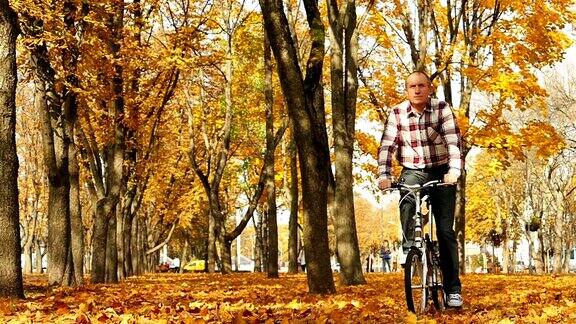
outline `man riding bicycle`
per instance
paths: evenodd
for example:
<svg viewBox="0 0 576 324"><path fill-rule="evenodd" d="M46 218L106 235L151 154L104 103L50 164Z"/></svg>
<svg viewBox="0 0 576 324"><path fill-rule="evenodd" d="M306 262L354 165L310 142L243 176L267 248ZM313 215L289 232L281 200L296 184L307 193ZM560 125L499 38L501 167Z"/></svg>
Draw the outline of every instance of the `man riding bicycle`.
<svg viewBox="0 0 576 324"><path fill-rule="evenodd" d="M418 71L410 74L405 81L407 100L394 107L389 113L378 154L379 173L378 186L381 190L389 188L392 182L391 169L394 155L403 167L400 178L402 182L409 185L422 184L432 180L442 180L448 184L455 184L461 174L463 163L461 145L461 136L452 110L446 102L430 98L433 90L430 78L423 72ZM447 307L460 307L463 303L459 273L458 246L453 228L456 197L456 186L444 186L429 190L429 195L436 222L442 273L444 282L444 291L447 295ZM402 244L405 255L414 242L414 223L415 203L414 198L406 192L401 192L400 215L404 238Z"/></svg>

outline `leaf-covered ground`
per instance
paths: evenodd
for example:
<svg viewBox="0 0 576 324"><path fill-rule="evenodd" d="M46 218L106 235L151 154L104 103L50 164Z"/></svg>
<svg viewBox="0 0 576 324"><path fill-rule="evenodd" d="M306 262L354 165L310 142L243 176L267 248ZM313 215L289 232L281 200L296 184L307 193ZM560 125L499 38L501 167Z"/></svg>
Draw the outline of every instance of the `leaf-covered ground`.
<svg viewBox="0 0 576 324"><path fill-rule="evenodd" d="M142 322L233 322L237 323L278 322L324 322L435 323L539 323L576 322L576 276L478 275L461 276L464 289L465 306L461 309L436 313L432 310L425 316L417 318L406 311L401 274L367 274L368 285L353 287L337 286L338 294L329 296L308 295L305 275L281 275L279 280L268 279L264 274L209 275L205 274L152 274L133 278L116 285L89 285L79 288L67 288L47 289L44 276L25 277L26 300L18 301L0 300L0 322L74 322L78 323L101 322L123 323Z"/></svg>

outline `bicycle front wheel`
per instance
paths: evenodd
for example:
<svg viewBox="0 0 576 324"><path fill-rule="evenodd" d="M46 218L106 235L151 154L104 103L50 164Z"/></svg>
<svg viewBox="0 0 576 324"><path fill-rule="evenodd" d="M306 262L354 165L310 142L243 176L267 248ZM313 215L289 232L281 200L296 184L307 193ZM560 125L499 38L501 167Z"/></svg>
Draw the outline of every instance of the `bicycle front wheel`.
<svg viewBox="0 0 576 324"><path fill-rule="evenodd" d="M418 315L424 313L426 309L427 299L426 279L426 275L424 272L424 266L422 260L422 253L417 249L413 248L409 252L406 259L405 268L405 292L408 309L412 312Z"/></svg>
<svg viewBox="0 0 576 324"><path fill-rule="evenodd" d="M445 295L443 289L443 278L441 269L437 263L433 263L432 266L433 276L433 280L431 290L431 295L436 311L445 311Z"/></svg>

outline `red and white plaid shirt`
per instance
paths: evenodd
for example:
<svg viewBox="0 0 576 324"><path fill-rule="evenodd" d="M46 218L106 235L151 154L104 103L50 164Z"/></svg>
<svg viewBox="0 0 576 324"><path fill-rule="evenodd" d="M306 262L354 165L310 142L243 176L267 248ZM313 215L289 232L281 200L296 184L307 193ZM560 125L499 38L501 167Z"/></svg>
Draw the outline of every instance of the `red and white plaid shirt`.
<svg viewBox="0 0 576 324"><path fill-rule="evenodd" d="M389 114L378 152L379 177L391 179L392 160L395 153L398 160L403 167L414 169L432 168L448 164L450 173L460 177L463 164L460 132L451 108L446 102L432 98L421 114L411 107L410 101L406 101L394 107Z"/></svg>

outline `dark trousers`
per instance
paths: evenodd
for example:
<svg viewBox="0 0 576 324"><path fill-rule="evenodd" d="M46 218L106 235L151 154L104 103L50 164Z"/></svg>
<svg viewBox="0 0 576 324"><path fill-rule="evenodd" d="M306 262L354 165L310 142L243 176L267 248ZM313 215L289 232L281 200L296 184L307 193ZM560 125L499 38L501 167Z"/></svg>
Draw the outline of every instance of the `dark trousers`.
<svg viewBox="0 0 576 324"><path fill-rule="evenodd" d="M438 238L444 289L447 294L461 292L461 284L459 278L459 264L458 249L455 231L453 230L455 206L456 202L456 190L455 186L433 188L428 192L432 206L432 212L436 221L437 237ZM415 200L412 195L404 196L408 193L402 190L401 195L403 200L400 205L400 215L403 232L405 237L403 240L403 248L405 252L413 245L414 239L414 221L413 216L415 212ZM442 180L448 170L448 166L431 169L417 170L404 168L400 178L407 185L422 184L434 180Z"/></svg>
<svg viewBox="0 0 576 324"><path fill-rule="evenodd" d="M392 271L391 266L391 261L390 259L382 258L381 257L382 261L382 272L390 272Z"/></svg>

